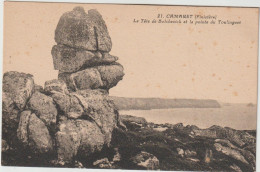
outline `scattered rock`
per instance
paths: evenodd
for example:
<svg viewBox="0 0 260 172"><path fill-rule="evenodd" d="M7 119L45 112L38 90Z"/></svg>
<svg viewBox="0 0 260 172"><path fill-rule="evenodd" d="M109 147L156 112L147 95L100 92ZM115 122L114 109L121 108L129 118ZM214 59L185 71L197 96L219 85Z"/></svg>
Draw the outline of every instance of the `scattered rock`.
<svg viewBox="0 0 260 172"><path fill-rule="evenodd" d="M167 127L157 127L159 128L154 128L154 130L162 132L163 131L167 130L169 128Z"/></svg>
<svg viewBox="0 0 260 172"><path fill-rule="evenodd" d="M186 157L193 157L197 155L198 154L194 151L190 151L188 148L187 151L186 149L184 153Z"/></svg>
<svg viewBox="0 0 260 172"><path fill-rule="evenodd" d="M218 139L227 139L233 143L241 147L245 145L246 144L255 144L256 141L254 137L248 133L244 131L235 130L228 127L222 128L224 127L216 126L212 126L211 128L205 129L193 128L192 131L193 132L195 136L199 136L204 137Z"/></svg>
<svg viewBox="0 0 260 172"><path fill-rule="evenodd" d="M81 162L77 161L75 161L74 166L77 168L84 168L84 167Z"/></svg>
<svg viewBox="0 0 260 172"><path fill-rule="evenodd" d="M215 130L205 129L194 129L192 130L195 136L199 136L203 137L214 138L214 139L219 138L217 136L217 132Z"/></svg>
<svg viewBox="0 0 260 172"><path fill-rule="evenodd" d="M101 168L105 168L109 169L113 168L113 165L109 162L108 158L104 158L99 160L98 160L93 163L94 166Z"/></svg>
<svg viewBox="0 0 260 172"><path fill-rule="evenodd" d="M229 140L225 139L216 139L215 142L227 145L229 147L234 149L238 149L238 147L232 144Z"/></svg>
<svg viewBox="0 0 260 172"><path fill-rule="evenodd" d="M170 124L169 127L170 128L183 128L183 126L184 128L183 123L178 123L174 125Z"/></svg>
<svg viewBox="0 0 260 172"><path fill-rule="evenodd" d="M56 160L51 160L50 163L55 167L61 167L65 165L65 162L64 161L55 159Z"/></svg>
<svg viewBox="0 0 260 172"><path fill-rule="evenodd" d="M2 140L2 145L1 143L2 151L3 152L7 152L10 148L10 147L7 142L3 139Z"/></svg>
<svg viewBox="0 0 260 172"><path fill-rule="evenodd" d="M154 155L147 152L142 151L142 152L138 154L134 157L132 159L133 163L134 163L139 166L143 167L148 170L155 170L159 169L159 161Z"/></svg>
<svg viewBox="0 0 260 172"><path fill-rule="evenodd" d="M195 162L200 162L200 160L196 158L185 158L188 160Z"/></svg>
<svg viewBox="0 0 260 172"><path fill-rule="evenodd" d="M240 167L235 164L231 165L230 168L236 172L241 172L243 171L239 168Z"/></svg>
<svg viewBox="0 0 260 172"><path fill-rule="evenodd" d="M184 155L184 150L180 148L177 148L178 156L179 154L182 158Z"/></svg>
<svg viewBox="0 0 260 172"><path fill-rule="evenodd" d="M244 131L241 131L237 130L227 127L224 128L226 132L226 137L232 142L240 146L241 147L247 144L252 145L250 144L255 144L256 142L256 138L251 135L248 133Z"/></svg>
<svg viewBox="0 0 260 172"><path fill-rule="evenodd" d="M255 170L256 162L256 157L249 151L243 149L239 149L241 153L249 163L250 163L254 170Z"/></svg>
<svg viewBox="0 0 260 172"><path fill-rule="evenodd" d="M240 152L236 150L232 149L228 147L222 146L221 144L217 143L214 144L214 145L217 151L221 152L226 155L239 161L246 164L249 164L244 157L245 156L242 156Z"/></svg>
<svg viewBox="0 0 260 172"><path fill-rule="evenodd" d="M115 162L119 162L121 160L121 156L119 152L118 148L114 148L115 152L115 154L113 158L113 164Z"/></svg>

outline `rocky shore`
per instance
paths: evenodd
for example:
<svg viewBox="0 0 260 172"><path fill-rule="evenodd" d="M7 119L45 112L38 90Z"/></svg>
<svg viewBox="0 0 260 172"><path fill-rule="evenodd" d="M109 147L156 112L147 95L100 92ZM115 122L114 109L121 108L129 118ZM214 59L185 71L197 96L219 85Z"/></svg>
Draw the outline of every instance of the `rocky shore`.
<svg viewBox="0 0 260 172"><path fill-rule="evenodd" d="M237 130L225 127L213 126L207 129L201 129L195 126L185 126L181 123L177 124L156 124L147 122L144 118L136 117L128 115L120 115L121 126L113 129L111 142L109 147L105 147L98 153L93 154L87 158L77 157L77 159L69 163L61 163L57 164L54 156L47 159L40 159L27 155L21 154L20 150L11 148L6 142L2 140L3 149L2 154L2 165L9 165L30 166L65 167L88 168L123 169L137 169L160 170L172 170L211 171L234 171L238 172L245 171L255 171L256 155L256 131L247 131ZM17 163L20 158L24 160Z"/></svg>
<svg viewBox="0 0 260 172"><path fill-rule="evenodd" d="M176 124L159 124L149 123L143 118L126 115L122 115L120 118L126 126L128 130L123 132L118 131L122 137L114 143L119 143L118 146L122 148L120 149L145 151L151 153L159 160L159 165L155 168L162 170L181 170L204 171L255 171L256 155L256 131L243 131L225 127L215 126L205 129L201 129L196 126L192 126L188 125L184 127L182 123ZM134 152L124 152L126 156L133 156Z"/></svg>

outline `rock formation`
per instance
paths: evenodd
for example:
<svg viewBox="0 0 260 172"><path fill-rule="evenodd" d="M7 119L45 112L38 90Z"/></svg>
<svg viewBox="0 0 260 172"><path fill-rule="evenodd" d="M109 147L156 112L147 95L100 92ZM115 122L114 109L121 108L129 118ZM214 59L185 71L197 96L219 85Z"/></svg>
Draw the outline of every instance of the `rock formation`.
<svg viewBox="0 0 260 172"><path fill-rule="evenodd" d="M123 77L123 67L117 61L118 57L109 54L112 47L111 39L101 15L95 10L89 10L87 14L82 7L76 7L70 12L65 13L60 19L55 32L55 40L58 44L53 46L52 53L54 68L59 71L58 79L46 81L44 87L35 84L32 75L18 72L6 72L3 77L2 108L2 165L21 166L33 166L93 168L141 169L145 170L220 171L255 171L256 161L256 131L247 131L237 130L226 127L215 126L205 129L201 129L196 126L185 126L181 123L175 124L156 124L147 122L144 118L127 115L119 115L113 100L109 95L109 89L115 86ZM220 107L216 101L173 100L153 99L154 105L161 103L160 108L169 107L167 102L173 102L175 107L182 107L183 103L193 107ZM122 105L123 109L145 107L151 108L146 105L149 100L119 98L115 101Z"/></svg>
<svg viewBox="0 0 260 172"><path fill-rule="evenodd" d="M87 157L94 153L97 153L105 147L109 147L110 145L113 129L119 124L118 113L116 108L112 100L108 94L109 89L117 85L124 75L122 66L117 61L118 57L108 54L112 47L112 43L105 23L98 11L94 10L89 10L87 14L82 7L76 7L73 10L62 15L55 31L55 40L57 44L53 46L51 53L53 58L54 69L59 71L58 79L45 82L44 88L35 84L32 75L18 72L8 72L4 74L3 79L3 143L17 149L21 148L27 152L31 152L31 156L42 156L46 154L52 154L60 164L69 163L75 160L78 155L82 158Z"/></svg>
<svg viewBox="0 0 260 172"><path fill-rule="evenodd" d="M63 14L57 26L55 33L55 40L58 45L53 46L52 51L53 60L55 69L59 71L59 79L65 81L69 89L73 91L89 89L99 89L97 88L108 90L116 85L124 76L122 65L116 62L118 57L108 54L112 47L112 43L105 23L100 14L95 10L89 10L87 14L82 7L76 7L70 12Z"/></svg>

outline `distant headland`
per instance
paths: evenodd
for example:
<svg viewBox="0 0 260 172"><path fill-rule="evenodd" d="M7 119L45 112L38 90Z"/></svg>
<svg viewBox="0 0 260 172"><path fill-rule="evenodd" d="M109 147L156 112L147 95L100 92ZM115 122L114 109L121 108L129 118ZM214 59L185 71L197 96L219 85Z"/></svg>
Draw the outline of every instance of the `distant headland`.
<svg viewBox="0 0 260 172"><path fill-rule="evenodd" d="M210 99L174 99L154 98L136 98L116 97L112 97L119 110L133 110L131 109L140 110L159 109L178 108L219 108L221 107L220 103L216 100Z"/></svg>

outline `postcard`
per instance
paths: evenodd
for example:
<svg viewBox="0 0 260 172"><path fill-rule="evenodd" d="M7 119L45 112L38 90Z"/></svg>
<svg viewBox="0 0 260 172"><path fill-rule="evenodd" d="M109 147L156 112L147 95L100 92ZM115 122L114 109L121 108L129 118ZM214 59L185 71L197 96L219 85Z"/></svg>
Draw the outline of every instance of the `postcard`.
<svg viewBox="0 0 260 172"><path fill-rule="evenodd" d="M255 8L146 5L65 3L17 2L4 2L4 40L2 96L2 166L82 168L89 169L109 169L195 171L256 171L257 90L259 9Z"/></svg>

